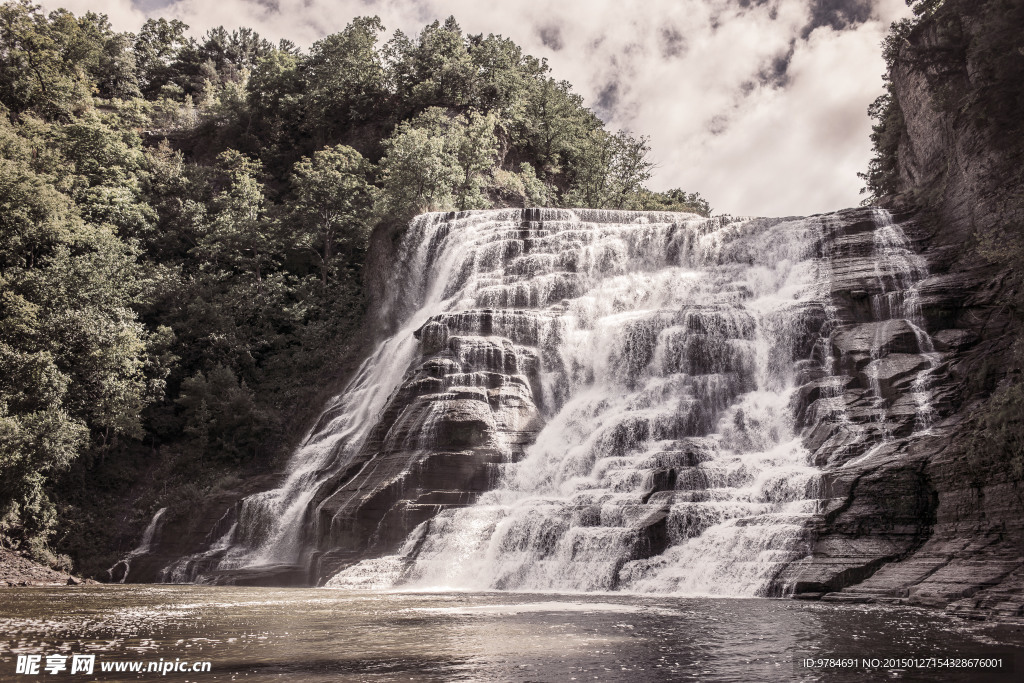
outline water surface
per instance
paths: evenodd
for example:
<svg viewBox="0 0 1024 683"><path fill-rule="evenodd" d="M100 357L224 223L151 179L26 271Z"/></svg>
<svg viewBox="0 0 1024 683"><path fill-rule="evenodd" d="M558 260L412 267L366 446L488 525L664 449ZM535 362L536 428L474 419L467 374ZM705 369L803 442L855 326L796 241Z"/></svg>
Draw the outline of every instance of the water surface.
<svg viewBox="0 0 1024 683"><path fill-rule="evenodd" d="M843 606L779 600L664 597L611 594L442 593L379 593L330 590L191 586L99 586L70 588L4 590L0 597L0 680L87 680L70 674L15 677L15 659L18 654L96 653L97 679L128 680L476 681L873 680L1014 680L1011 673L983 676L963 672L855 671L806 671L793 663L803 657L1002 655L1024 660L1024 630L960 620L932 610L870 605ZM212 661L209 674L101 674L98 666L104 661Z"/></svg>

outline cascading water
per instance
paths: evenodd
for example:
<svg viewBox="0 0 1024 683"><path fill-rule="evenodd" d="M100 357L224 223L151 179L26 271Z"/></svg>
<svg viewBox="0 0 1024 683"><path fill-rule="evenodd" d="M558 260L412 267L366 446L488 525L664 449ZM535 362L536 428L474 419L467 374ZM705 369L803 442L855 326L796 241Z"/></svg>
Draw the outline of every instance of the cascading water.
<svg viewBox="0 0 1024 683"><path fill-rule="evenodd" d="M172 582L194 581L200 571L209 569L209 558L214 559L216 570L298 563L308 542L307 530L309 510L319 487L358 453L385 404L400 384L417 351L417 340L412 333L432 316L447 309L445 292L459 265L459 253L446 253L428 263L434 233L443 227L443 214L429 214L416 219L412 229L422 231L428 239L406 240L398 259L404 268L400 274L406 281L390 290L391 299L384 302L385 307L401 307L400 296L423 302L420 308L405 321L401 329L378 346L362 364L347 387L327 408L300 448L289 461L285 479L280 487L248 497L242 501L238 521L205 552L184 558L163 569L163 579Z"/></svg>
<svg viewBox="0 0 1024 683"><path fill-rule="evenodd" d="M517 212L483 214L451 222L439 253L462 253L460 277L446 284L446 318L431 320L445 334L479 338L483 330L451 329L452 314L498 308L530 312L528 329L503 330L513 341L536 344L541 367L538 388L548 422L520 462L505 466L497 487L469 507L445 511L419 527L398 555L366 561L342 572L327 585L384 587L395 583L470 588L674 591L752 595L765 590L780 565L804 554L804 521L814 511L817 474L795 432L792 405L796 361L811 355L828 295L819 247L827 227L821 220L751 221L616 212L552 211L523 226ZM425 231L414 238L428 243L436 238Z"/></svg>
<svg viewBox="0 0 1024 683"><path fill-rule="evenodd" d="M876 209L874 213L877 227L873 234L875 271L881 292L872 296L872 310L877 321L897 320L909 324L917 343L917 349L927 365L917 371L912 384L911 396L915 405L915 431L927 431L934 416L929 389L930 376L940 363L941 355L936 352L934 342L925 330L920 302L919 284L927 275L927 265L923 257L913 252L908 239L887 210ZM872 360L867 369L884 421L885 401L879 382L880 356L885 350L877 340L872 346Z"/></svg>
<svg viewBox="0 0 1024 683"><path fill-rule="evenodd" d="M205 550L164 567L163 580L234 582L243 574L265 572L263 580L351 587L429 586L467 589L596 590L751 595L785 592L783 570L811 553L814 524L826 507L820 469L863 460L891 441L927 429L934 413L929 379L942 359L924 328L919 289L926 267L887 212L866 210L798 219L705 219L691 214L586 210L510 209L420 216L405 230L378 314L387 317L395 331L370 354L344 392L331 404L290 462L280 487L246 498L213 527ZM866 295L870 311L856 308Z"/></svg>
<svg viewBox="0 0 1024 683"><path fill-rule="evenodd" d="M130 573L132 561L137 557L144 555L150 552L155 538L160 529L162 520L168 508L164 507L157 510L146 528L138 545L116 564L107 571L110 577L119 583L124 583Z"/></svg>

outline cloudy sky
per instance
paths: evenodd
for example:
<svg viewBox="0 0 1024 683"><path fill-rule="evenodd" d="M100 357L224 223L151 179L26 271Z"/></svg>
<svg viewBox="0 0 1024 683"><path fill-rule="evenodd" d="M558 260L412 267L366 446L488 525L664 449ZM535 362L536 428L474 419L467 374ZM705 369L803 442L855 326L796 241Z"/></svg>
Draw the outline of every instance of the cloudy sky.
<svg viewBox="0 0 1024 683"><path fill-rule="evenodd" d="M354 16L378 14L387 28L414 34L426 23L453 14L467 33L496 33L512 38L531 54L548 59L556 76L570 81L587 102L612 128L649 136L656 169L650 185L657 190L679 187L704 194L718 213L769 215L811 214L855 205L860 201L858 171L865 170L870 155L868 105L882 90L880 43L890 22L909 13L903 0L429 0L42 0L43 7L107 13L116 29L136 31L148 16L183 19L197 36L213 26L250 26L269 39L288 38L304 47L341 28Z"/></svg>

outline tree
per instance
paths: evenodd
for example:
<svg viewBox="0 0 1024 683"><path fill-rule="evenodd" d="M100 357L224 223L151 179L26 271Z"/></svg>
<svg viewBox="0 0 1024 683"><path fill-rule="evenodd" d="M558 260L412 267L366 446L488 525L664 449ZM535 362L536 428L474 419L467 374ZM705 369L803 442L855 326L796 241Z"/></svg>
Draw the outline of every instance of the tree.
<svg viewBox="0 0 1024 683"><path fill-rule="evenodd" d="M641 191L640 200L644 210L668 211L694 213L706 217L710 217L712 209L708 201L696 192L688 193L677 187L663 192L653 192L646 190Z"/></svg>
<svg viewBox="0 0 1024 683"><path fill-rule="evenodd" d="M589 162L604 145L604 141L599 139L605 134L600 120L584 107L580 96L571 92L571 86L566 82L542 76L531 82L525 94L522 113L509 124L511 142L535 162L539 176L546 179L560 177L563 186L568 183L564 177L567 167L580 161ZM545 62L540 67L546 73L548 68Z"/></svg>
<svg viewBox="0 0 1024 683"><path fill-rule="evenodd" d="M616 208L633 209L643 208L639 200L641 191L651 176L652 163L647 159L650 149L648 144L649 138L645 136L635 137L623 131L619 131L609 139L611 152L606 183L606 205Z"/></svg>
<svg viewBox="0 0 1024 683"><path fill-rule="evenodd" d="M385 30L378 17L357 17L342 31L315 43L303 65L303 82L306 90L304 100L307 113L306 128L322 142L335 140L346 127L369 120L379 113L381 106L387 98L386 76L380 55L376 49L377 37Z"/></svg>
<svg viewBox="0 0 1024 683"><path fill-rule="evenodd" d="M381 162L381 182L387 198L388 210L398 215L409 215L425 210L448 208L452 206L452 189L458 180L456 168L446 150L446 138L444 131L447 126L445 114L440 109L430 109L412 121L400 124L393 135L384 142L385 154Z"/></svg>
<svg viewBox="0 0 1024 683"><path fill-rule="evenodd" d="M126 100L141 97L138 66L130 34L115 34L108 29L95 71L97 86L100 95L105 98Z"/></svg>
<svg viewBox="0 0 1024 683"><path fill-rule="evenodd" d="M470 56L460 27L453 17L448 17L443 24L436 21L424 28L419 36L418 43L405 58L411 61L410 69L411 79L405 86L407 93L402 92L416 110L433 106L458 108L470 105L474 99L476 83L476 69Z"/></svg>
<svg viewBox="0 0 1024 683"><path fill-rule="evenodd" d="M349 261L355 253L366 248L374 216L375 191L369 180L373 168L355 149L342 145L319 150L311 158L305 157L295 165L292 180L295 197L291 210L294 225L299 227L295 238L298 244L315 252L320 262L321 277L324 289L335 273L338 249L344 261Z"/></svg>
<svg viewBox="0 0 1024 683"><path fill-rule="evenodd" d="M134 43L134 54L139 76L141 90L146 97L152 98L158 95L163 87L169 84L173 77L172 64L177 60L179 52L188 44L189 40L185 34L189 26L178 20L159 19L147 19Z"/></svg>
<svg viewBox="0 0 1024 683"><path fill-rule="evenodd" d="M49 20L38 7L25 0L0 4L0 101L16 115L33 109L43 116L65 120L88 105L92 87L84 68L95 59L100 47L84 40L78 23L70 14L63 10L52 13Z"/></svg>
<svg viewBox="0 0 1024 683"><path fill-rule="evenodd" d="M212 451L220 459L239 463L248 459L260 449L271 429L275 426L271 417L258 406L254 393L245 383L240 381L232 370L222 365L216 365L206 372L198 372L183 382L181 394L176 400L176 404L183 409L188 418L183 431L196 441L197 449L201 457Z"/></svg>
<svg viewBox="0 0 1024 683"><path fill-rule="evenodd" d="M531 83L542 77L546 71L546 64L528 55L524 55L520 47L510 40L500 36L490 35L486 38L479 35L468 37L468 52L477 74L476 85L473 95L472 106L483 112L494 112L504 121L520 120Z"/></svg>
<svg viewBox="0 0 1024 683"><path fill-rule="evenodd" d="M495 165L497 150L497 139L495 134L496 118L494 114L484 115L472 110L466 115L458 117L449 128L447 138L459 171L459 179L455 191L454 203L459 210L488 207L489 201L482 194L483 175Z"/></svg>
<svg viewBox="0 0 1024 683"><path fill-rule="evenodd" d="M173 52L174 58L164 69L159 66L165 59L154 61L158 73L162 72L165 79L160 84L160 91L185 96L191 96L203 101L214 101L219 91L226 86L241 84L243 88L248 74L261 60L275 49L273 45L250 29L239 29L229 33L223 26L210 29L199 41L189 39L180 42L180 30L188 27L172 25L158 26L154 37L156 54L163 52ZM148 43L142 48L150 48Z"/></svg>
<svg viewBox="0 0 1024 683"><path fill-rule="evenodd" d="M649 150L646 137L635 138L621 131L611 136L601 129L591 132L585 144L572 151L570 189L563 198L569 205L578 206L629 209L643 209L642 192L644 184L650 177L651 162L646 159Z"/></svg>
<svg viewBox="0 0 1024 683"><path fill-rule="evenodd" d="M289 157L309 142L301 133L305 88L300 67L304 60L294 52L284 49L277 49L261 59L250 75L247 83L248 117L244 133L261 152L261 158L268 164L277 162L279 157Z"/></svg>
<svg viewBox="0 0 1024 683"><path fill-rule="evenodd" d="M399 125L394 135L385 142L386 153L381 162L382 176L381 181L392 210L402 215L416 211L451 208L466 209L486 207L489 203L482 193L486 172L494 165L497 149L494 114L483 115L472 110L467 115L449 116L442 108L432 107L410 121Z"/></svg>
<svg viewBox="0 0 1024 683"><path fill-rule="evenodd" d="M0 470L6 483L0 492L0 510L14 515L25 543L34 547L45 542L53 522L53 510L43 487L49 478L82 454L91 441L102 456L118 437L141 436L141 411L162 389L160 378L148 373L147 333L128 307L139 293L133 251L108 228L83 223L69 199L21 162L0 159L0 378Z"/></svg>
<svg viewBox="0 0 1024 683"><path fill-rule="evenodd" d="M262 169L261 164L234 150L229 150L220 154L217 159L226 176L227 187L216 195L213 201L216 211L211 224L194 251L213 268L227 269L229 273L252 275L254 279L257 296L263 293L263 280L266 269L278 259L273 224L266 219L263 186L258 177Z"/></svg>

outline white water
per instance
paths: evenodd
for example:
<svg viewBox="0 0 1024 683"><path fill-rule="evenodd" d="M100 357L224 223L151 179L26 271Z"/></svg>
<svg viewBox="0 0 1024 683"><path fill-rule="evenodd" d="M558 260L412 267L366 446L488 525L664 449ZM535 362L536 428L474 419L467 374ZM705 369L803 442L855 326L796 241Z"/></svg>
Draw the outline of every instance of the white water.
<svg viewBox="0 0 1024 683"><path fill-rule="evenodd" d="M384 303L385 310L401 307L404 302L417 301L421 304L396 333L380 344L362 364L346 388L324 411L324 415L289 461L284 482L280 487L248 497L243 502L237 523L206 552L185 558L164 569L163 577L175 582L193 580L195 562L226 549L216 569L268 566L301 562L304 549L311 502L321 483L343 467L359 450L390 397L399 386L419 348L413 333L432 316L452 308L446 289L457 274L463 254L453 250L444 251L437 258L429 259L433 241L445 227L442 213L418 216L409 228L419 239L406 239L396 261L402 265Z"/></svg>
<svg viewBox="0 0 1024 683"><path fill-rule="evenodd" d="M839 224L828 216L783 221L708 219L686 214L578 210L500 210L453 215L429 214L414 219L404 236L382 308L397 330L370 355L291 459L281 487L244 499L236 520L202 553L182 559L163 570L168 581L199 580L208 571L304 564L314 549L317 503L332 488L332 479L364 449L368 471L377 467L371 432L411 373L428 357L440 370L442 391L486 392L496 374L505 378L497 393L506 398L530 393L546 424L520 462L504 435L519 429L516 409L495 413L487 447L508 457L496 487L467 508L447 509L415 529L399 552L352 565L327 583L335 587L560 590L628 590L641 592L734 595L764 595L783 566L808 556L808 522L819 508L820 475L794 429L796 367L826 375L815 420L849 421L829 339L818 338L836 317L830 295L832 264L824 245ZM876 212L873 259L878 286L871 303L875 321L907 320L929 365L917 373L912 388L917 432L928 429L932 417L930 378L940 359L923 327L918 286L927 271L887 212ZM421 453L437 447L434 425L446 408L441 394L421 423L396 423L382 447ZM882 423L888 425L876 364L865 368ZM876 341L870 355L881 362L889 351Z"/></svg>
<svg viewBox="0 0 1024 683"><path fill-rule="evenodd" d="M138 556L146 554L150 552L155 537L160 528L162 518L168 509L164 507L157 510L145 530L138 546L128 553L118 564L124 564L124 571L119 582L124 583L128 576L131 566L131 561Z"/></svg>
<svg viewBox="0 0 1024 683"><path fill-rule="evenodd" d="M161 519L168 508L164 507L157 510L144 532L143 536L138 547L133 550L130 554L135 556L147 553L149 552L156 533L159 527Z"/></svg>
<svg viewBox="0 0 1024 683"><path fill-rule="evenodd" d="M890 212L875 208L874 256L876 275L881 292L872 297L872 309L876 320L902 320L909 324L915 334L918 350L929 365L917 373L913 381L911 394L915 404L915 433L929 433L934 416L930 386L933 373L940 363L942 354L936 352L933 340L924 329L924 321L920 301L920 283L928 274L926 260L912 250L908 239L900 227L894 223ZM884 400L878 387L877 364L868 367L873 389L884 419ZM876 359L886 350L876 343L872 349L872 358Z"/></svg>
<svg viewBox="0 0 1024 683"><path fill-rule="evenodd" d="M483 212L445 224L443 237L429 218L412 225L411 243L437 243L437 261L461 260L441 297L427 298L392 344L439 310L458 312L500 307L532 310L540 360L547 423L521 462L508 466L498 487L467 508L448 510L416 529L400 554L363 562L340 573L327 585L345 587L429 586L468 589L609 590L747 595L762 593L784 563L807 554L805 523L815 510L818 475L793 428L794 361L804 358L807 316L827 307L829 265L815 256L827 227L816 217L780 223L622 212L550 211L524 235L518 212ZM645 558L643 530L652 515L665 517L666 551Z"/></svg>

